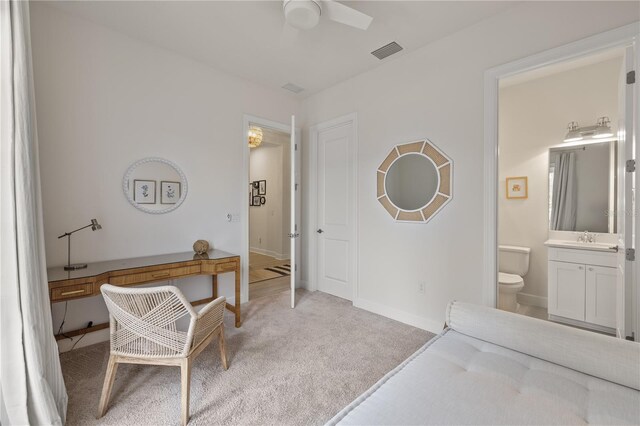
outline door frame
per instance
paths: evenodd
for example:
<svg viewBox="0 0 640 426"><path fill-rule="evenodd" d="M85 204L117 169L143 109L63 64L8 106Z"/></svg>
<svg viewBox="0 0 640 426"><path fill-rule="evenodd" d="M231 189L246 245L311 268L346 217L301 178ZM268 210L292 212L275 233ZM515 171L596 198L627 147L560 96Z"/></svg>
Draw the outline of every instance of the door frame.
<svg viewBox="0 0 640 426"><path fill-rule="evenodd" d="M308 237L306 245L308 257L308 281L305 286L311 291L318 291L318 246L319 242L316 231L318 226L318 136L321 131L351 123L352 129L352 161L350 165L352 182L349 189L350 197L350 219L354 225L351 231L351 238L353 243L351 249L351 260L348 265L352 270L352 304L356 305L359 284L358 273L359 258L358 241L358 189L357 185L358 173L358 130L357 113L353 112L342 116L313 125L309 130L309 160L308 169L309 183L306 187L308 191L309 219L309 225L306 229Z"/></svg>
<svg viewBox="0 0 640 426"><path fill-rule="evenodd" d="M247 131L250 122L262 126L289 133L291 132L291 124L278 122L248 114L243 115L242 139L243 153L242 166L243 170L242 187L242 194L245 194L241 207L241 225L241 303L246 303L249 299L249 254L250 250L249 237L249 224L250 220L249 211L249 206L246 200L246 194L250 179L250 149L247 142ZM295 132L296 143L300 146L300 137L301 133L300 128L296 127ZM299 282L300 267L295 271L295 265L292 265L294 277ZM290 179L296 179L292 175ZM302 164L298 164L299 169ZM299 258L296 262L300 263ZM290 161L294 161L293 157Z"/></svg>
<svg viewBox="0 0 640 426"><path fill-rule="evenodd" d="M637 22L605 32L486 70L484 76L484 238L483 251L484 262L482 300L485 305L495 307L497 302L498 242L498 113L499 80L513 75L589 55L614 48L633 46L635 54L635 68L638 75L638 56L640 52L640 35ZM640 293L637 288L637 278L640 271L640 259L635 266L634 288L636 304L635 314L636 331L640 329ZM638 88L640 84L637 80L634 88L635 108L637 113L635 119L636 125L640 120L640 112L638 106ZM636 230L640 224L640 218L635 217ZM636 233L636 247L640 247L638 243L640 235ZM640 173L636 173L636 189L637 187ZM636 126L636 139L638 131Z"/></svg>

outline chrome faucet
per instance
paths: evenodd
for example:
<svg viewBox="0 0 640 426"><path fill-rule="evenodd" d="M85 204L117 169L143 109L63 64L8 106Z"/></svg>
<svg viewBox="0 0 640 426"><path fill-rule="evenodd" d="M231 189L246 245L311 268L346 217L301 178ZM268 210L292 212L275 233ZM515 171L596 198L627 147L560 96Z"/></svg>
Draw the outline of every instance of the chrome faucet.
<svg viewBox="0 0 640 426"><path fill-rule="evenodd" d="M589 243L595 243L596 236L588 231L586 229L583 233L578 236L578 242Z"/></svg>

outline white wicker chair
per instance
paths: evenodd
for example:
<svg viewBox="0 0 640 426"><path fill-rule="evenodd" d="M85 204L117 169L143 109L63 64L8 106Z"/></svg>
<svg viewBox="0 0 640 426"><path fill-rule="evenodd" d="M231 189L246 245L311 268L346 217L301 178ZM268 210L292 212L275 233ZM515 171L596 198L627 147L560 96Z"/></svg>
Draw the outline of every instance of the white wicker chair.
<svg viewBox="0 0 640 426"><path fill-rule="evenodd" d="M224 369L228 369L225 350L223 317L226 298L220 296L196 312L177 287L165 286L149 288L125 288L104 284L100 288L110 314L110 341L111 349L99 407L98 418L106 413L110 395L118 364L124 363L181 366L181 414L182 424L186 425L189 419L189 400L191 367L193 361L215 336L219 336L220 352ZM190 319L188 331L179 331L177 324L178 320L189 315Z"/></svg>

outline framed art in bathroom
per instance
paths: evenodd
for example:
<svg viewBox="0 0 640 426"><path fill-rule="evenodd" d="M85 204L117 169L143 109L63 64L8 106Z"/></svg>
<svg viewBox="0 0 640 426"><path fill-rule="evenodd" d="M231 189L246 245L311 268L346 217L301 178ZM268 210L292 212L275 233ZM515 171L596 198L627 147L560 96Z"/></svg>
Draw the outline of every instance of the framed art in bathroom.
<svg viewBox="0 0 640 426"><path fill-rule="evenodd" d="M528 198L528 178L525 176L521 177L510 177L506 178L506 199L524 199Z"/></svg>

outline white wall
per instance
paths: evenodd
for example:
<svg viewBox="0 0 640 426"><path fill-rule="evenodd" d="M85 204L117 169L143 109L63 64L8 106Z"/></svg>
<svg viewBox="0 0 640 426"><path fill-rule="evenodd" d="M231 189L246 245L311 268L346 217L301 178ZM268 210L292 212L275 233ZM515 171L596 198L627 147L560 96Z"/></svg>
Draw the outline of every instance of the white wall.
<svg viewBox="0 0 640 426"><path fill-rule="evenodd" d="M242 175L243 113L286 123L300 105L294 98L217 71L194 61L64 13L41 3L31 3L33 52L47 259L48 266L66 263L66 241L55 238L65 231L74 229L96 217L104 227L100 232L83 231L73 236L73 262L86 262L191 250L192 242L205 238L216 248L239 254L241 246L241 223L226 221L227 213L238 214L247 199L246 183ZM134 161L147 156L159 156L177 162L189 180L189 193L183 205L173 212L163 215L146 214L133 208L122 195L121 180L127 168ZM69 302L65 330L83 327L90 319L96 323L107 320L106 308L100 297ZM193 299L210 294L210 278L198 277L180 281L180 287ZM221 293L231 297L232 273L221 277ZM54 328L59 327L64 303L52 305ZM79 346L105 338L106 332L90 333Z"/></svg>
<svg viewBox="0 0 640 426"><path fill-rule="evenodd" d="M250 155L250 181L266 180L266 204L259 206L250 206L250 224L249 229L250 247L252 251L282 259L288 259L290 250L289 238L284 238L289 231L290 205L288 189L290 180L289 147L288 139L278 143L264 143L257 148L252 149Z"/></svg>
<svg viewBox="0 0 640 426"><path fill-rule="evenodd" d="M482 304L483 240L483 82L486 69L638 20L639 8L638 3L556 2L533 2L516 5L502 13L310 97L304 103L307 124L311 125L354 112L358 114L358 224L359 246L358 261L359 275L357 305L436 331L442 328L446 304L453 298ZM421 139L428 138L452 158L454 163L454 196L452 201L427 224L394 223L376 199L376 169L394 144ZM314 244L313 224L307 215L303 235L308 246ZM303 151L304 160L303 174L316 158L308 149ZM418 292L419 281L427 281L425 295ZM303 280L310 280L305 267ZM302 180L308 184L309 175Z"/></svg>
<svg viewBox="0 0 640 426"><path fill-rule="evenodd" d="M622 58L617 58L500 89L499 107L499 229L498 240L500 244L531 247L530 269L524 280L526 285L519 296L522 302L545 305L547 294L547 250L543 243L548 239L549 220L548 215L548 185L549 147L562 143L569 122L576 121L582 126L594 125L598 117L607 116L611 118L614 131L616 127L618 83ZM505 192L506 188L505 181L507 176L528 176L528 199L506 199ZM606 209L605 205L597 210L603 216ZM587 184L586 180L579 178L579 182ZM603 182L606 191L608 179ZM580 215L581 224L585 217Z"/></svg>

